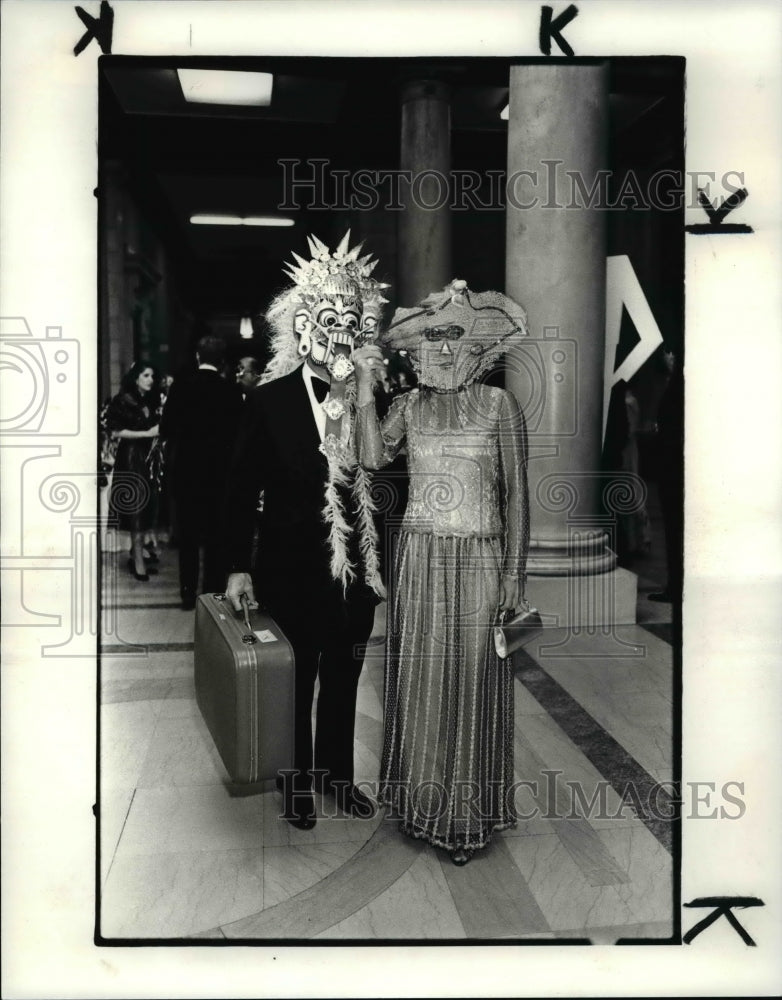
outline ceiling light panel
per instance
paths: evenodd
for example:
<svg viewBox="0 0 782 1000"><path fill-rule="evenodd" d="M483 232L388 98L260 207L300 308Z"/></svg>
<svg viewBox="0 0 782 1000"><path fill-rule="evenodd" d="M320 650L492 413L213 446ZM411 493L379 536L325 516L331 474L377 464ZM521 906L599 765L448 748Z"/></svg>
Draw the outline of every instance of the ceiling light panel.
<svg viewBox="0 0 782 1000"><path fill-rule="evenodd" d="M185 100L191 103L249 106L267 106L271 105L273 75L268 73L191 69L177 69L177 73Z"/></svg>
<svg viewBox="0 0 782 1000"><path fill-rule="evenodd" d="M250 216L244 217L220 214L201 214L190 215L190 224L203 225L254 226L259 227L292 227L295 223L293 219L280 216Z"/></svg>

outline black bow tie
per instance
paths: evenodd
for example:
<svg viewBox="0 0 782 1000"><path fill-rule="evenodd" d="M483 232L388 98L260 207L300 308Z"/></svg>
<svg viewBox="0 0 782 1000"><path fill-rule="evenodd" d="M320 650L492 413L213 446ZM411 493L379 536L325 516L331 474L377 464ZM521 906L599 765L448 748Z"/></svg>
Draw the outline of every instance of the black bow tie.
<svg viewBox="0 0 782 1000"><path fill-rule="evenodd" d="M325 399L329 392L329 384L316 376L311 379L312 388L316 398L319 403L322 403Z"/></svg>

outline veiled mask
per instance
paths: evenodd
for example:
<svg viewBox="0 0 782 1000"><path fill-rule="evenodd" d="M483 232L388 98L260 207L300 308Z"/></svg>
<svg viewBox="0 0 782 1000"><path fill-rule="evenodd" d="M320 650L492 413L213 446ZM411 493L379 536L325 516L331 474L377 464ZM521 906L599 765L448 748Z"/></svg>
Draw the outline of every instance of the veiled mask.
<svg viewBox="0 0 782 1000"><path fill-rule="evenodd" d="M515 339L526 335L526 318L522 309L504 294L495 292L470 293L465 282L458 279L441 291L430 295L416 307L399 309L383 339L388 346L408 353L421 385L439 391L455 390L474 381L511 347Z"/></svg>

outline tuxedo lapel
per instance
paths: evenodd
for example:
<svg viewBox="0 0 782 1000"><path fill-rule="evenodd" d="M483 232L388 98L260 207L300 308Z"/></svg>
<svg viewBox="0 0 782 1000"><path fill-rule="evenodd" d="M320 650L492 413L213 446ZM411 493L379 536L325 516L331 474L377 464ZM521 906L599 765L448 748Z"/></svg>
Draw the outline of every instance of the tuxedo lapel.
<svg viewBox="0 0 782 1000"><path fill-rule="evenodd" d="M320 438L307 391L301 372L297 370L280 380L280 393L277 401L282 412L271 415L278 434L282 437L281 452L303 478L325 481L327 469L327 460L320 450Z"/></svg>

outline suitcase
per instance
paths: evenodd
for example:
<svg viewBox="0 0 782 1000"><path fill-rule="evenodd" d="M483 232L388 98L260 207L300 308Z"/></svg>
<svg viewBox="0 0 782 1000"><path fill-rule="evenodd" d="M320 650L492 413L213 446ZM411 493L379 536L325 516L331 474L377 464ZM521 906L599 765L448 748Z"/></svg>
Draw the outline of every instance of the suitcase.
<svg viewBox="0 0 782 1000"><path fill-rule="evenodd" d="M275 778L279 770L291 768L293 764L294 708L294 657L290 643L270 616L260 611L235 612L224 594L204 594L199 597L196 608L194 646L194 677L197 703L232 782L243 785Z"/></svg>

